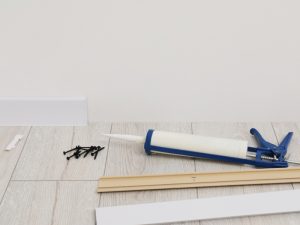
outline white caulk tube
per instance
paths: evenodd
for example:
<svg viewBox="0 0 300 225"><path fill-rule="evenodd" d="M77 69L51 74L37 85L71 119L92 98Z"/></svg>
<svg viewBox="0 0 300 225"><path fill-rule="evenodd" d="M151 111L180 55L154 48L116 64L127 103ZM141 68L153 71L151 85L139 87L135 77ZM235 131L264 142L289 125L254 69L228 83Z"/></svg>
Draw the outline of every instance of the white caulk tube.
<svg viewBox="0 0 300 225"><path fill-rule="evenodd" d="M144 147L147 154L157 153L177 155L191 157L195 157L217 159L219 158L214 156L223 156L246 159L247 157L247 151L248 145L247 141L241 140L221 138L209 137L188 134L169 132L152 130L148 130L147 134L145 138L140 136L129 135L111 134L106 134L106 136L135 142L144 143Z"/></svg>

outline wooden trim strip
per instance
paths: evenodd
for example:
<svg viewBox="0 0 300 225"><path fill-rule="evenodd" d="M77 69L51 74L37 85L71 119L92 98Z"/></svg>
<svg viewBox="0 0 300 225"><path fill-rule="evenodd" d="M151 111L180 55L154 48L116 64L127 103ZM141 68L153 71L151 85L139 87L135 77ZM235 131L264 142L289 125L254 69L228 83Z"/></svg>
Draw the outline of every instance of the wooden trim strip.
<svg viewBox="0 0 300 225"><path fill-rule="evenodd" d="M268 184L291 183L296 183L300 182L300 168L294 167L296 168L274 169L257 169L241 171L230 171L198 173L170 174L147 175L143 176L103 177L100 178L98 186L98 192L112 192L125 191L150 190L184 188L206 187L223 186L249 185L258 184Z"/></svg>

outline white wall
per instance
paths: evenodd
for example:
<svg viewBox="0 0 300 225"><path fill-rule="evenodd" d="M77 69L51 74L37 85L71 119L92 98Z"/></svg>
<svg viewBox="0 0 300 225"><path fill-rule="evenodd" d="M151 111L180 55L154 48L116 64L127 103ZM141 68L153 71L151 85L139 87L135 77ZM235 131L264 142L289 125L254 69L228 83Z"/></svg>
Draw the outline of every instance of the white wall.
<svg viewBox="0 0 300 225"><path fill-rule="evenodd" d="M65 0L0 0L0 96L85 96L89 98L90 120L149 120L201 120L256 121L269 120L277 121L300 120L300 1L296 0Z"/></svg>

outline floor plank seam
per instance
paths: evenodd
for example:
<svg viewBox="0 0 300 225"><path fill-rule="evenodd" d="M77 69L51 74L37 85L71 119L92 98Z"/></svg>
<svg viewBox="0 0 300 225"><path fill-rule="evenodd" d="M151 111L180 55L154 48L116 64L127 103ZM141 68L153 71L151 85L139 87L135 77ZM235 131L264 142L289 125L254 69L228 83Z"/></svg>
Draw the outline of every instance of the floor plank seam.
<svg viewBox="0 0 300 225"><path fill-rule="evenodd" d="M199 194L198 191L199 193L199 188L195 188L196 196L197 200L199 198ZM194 134L193 123L192 121L190 124L191 132L191 134ZM194 171L197 172L196 161L196 159L192 159L194 160L193 164L194 162ZM201 221L196 221L195 220L196 224L201 225Z"/></svg>
<svg viewBox="0 0 300 225"><path fill-rule="evenodd" d="M194 160L194 172L197 172L196 161L196 159L192 159ZM199 192L198 194L199 190L200 189L196 188L195 187L196 195L197 200L199 197ZM191 122L191 134L194 134L193 126L193 122ZM200 225L200 221L199 224Z"/></svg>
<svg viewBox="0 0 300 225"><path fill-rule="evenodd" d="M111 138L109 138L107 148L107 152L106 156L104 169L103 174L103 176L105 176L107 165L108 156L110 147L110 144ZM102 194L100 194L98 203L98 207L100 207L101 200ZM110 132L111 135L113 124L114 123L111 123Z"/></svg>
<svg viewBox="0 0 300 225"><path fill-rule="evenodd" d="M279 141L279 139L275 129L273 122L271 122L271 125L277 141L277 144L281 143ZM293 183L289 184L291 185L291 189L295 189L295 188Z"/></svg>
<svg viewBox="0 0 300 225"><path fill-rule="evenodd" d="M107 166L107 162L110 146L111 138L109 138L107 148L107 152L106 156L104 169L103 174L104 175L105 175ZM110 129L110 134L112 131L113 123L112 122Z"/></svg>
<svg viewBox="0 0 300 225"><path fill-rule="evenodd" d="M55 211L58 200L58 195L59 189L60 185L59 187L59 182L56 181L56 184L55 197L52 209L51 221L51 225L55 224L54 223Z"/></svg>
<svg viewBox="0 0 300 225"><path fill-rule="evenodd" d="M63 170L60 178L62 178L59 180L63 180L64 175L67 168L69 164L69 160L68 159ZM70 147L71 150L72 148L73 144L74 145L73 141L74 142L75 131L75 127L73 127L72 134L71 142Z"/></svg>
<svg viewBox="0 0 300 225"><path fill-rule="evenodd" d="M273 122L271 122L271 126L277 142L277 144L279 144L279 140L275 130Z"/></svg>
<svg viewBox="0 0 300 225"><path fill-rule="evenodd" d="M2 197L0 201L0 205L2 204L4 197L6 194L7 190L9 186L15 171L20 159L25 148L29 137L31 132L32 127L30 127L25 140L24 143L23 147L22 148L18 158L15 165L10 177L9 182L8 182Z"/></svg>

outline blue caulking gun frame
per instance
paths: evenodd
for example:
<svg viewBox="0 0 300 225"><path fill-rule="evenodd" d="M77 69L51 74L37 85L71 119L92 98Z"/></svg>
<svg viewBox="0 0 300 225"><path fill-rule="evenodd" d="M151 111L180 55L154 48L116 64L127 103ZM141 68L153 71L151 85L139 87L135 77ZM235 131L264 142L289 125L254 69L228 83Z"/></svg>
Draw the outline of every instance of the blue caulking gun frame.
<svg viewBox="0 0 300 225"><path fill-rule="evenodd" d="M144 147L147 154L151 155L153 151L156 151L164 153L183 156L187 156L195 158L204 158L213 160L217 160L236 163L253 165L257 167L273 168L284 167L288 167L288 162L284 159L287 152L287 149L293 135L293 132L289 132L278 146L271 143L267 142L255 128L251 128L250 132L256 139L260 147L248 147L248 151L251 152L256 153L255 160L239 158L217 155L198 152L169 148L162 147L151 145L151 140L154 130L148 130Z"/></svg>
<svg viewBox="0 0 300 225"><path fill-rule="evenodd" d="M163 154L173 155L197 158L201 158L243 164L247 164L252 165L258 167L271 168L288 167L288 163L300 164L300 162L294 162L286 159L287 149L293 135L293 133L289 132L278 146L274 144L267 142L255 128L251 128L250 132L255 138L258 143L259 147L247 147L247 142L242 141L242 144L245 144L243 148L246 152L245 151L246 156L237 154L229 154L225 152L221 152L218 155L218 151L212 151L212 153L209 151L201 152L201 148L196 151L184 149L186 147L173 147L175 146L184 146L179 143L170 147L166 147L167 145L158 144L154 145L155 141L154 135L160 132L151 129L147 131L146 137L131 135L113 134L103 134L109 137L116 138L129 141L133 141L144 144L145 152L149 155L158 153ZM214 139L213 142L216 141L217 143L221 139ZM215 146L214 148L219 148ZM229 147L230 149L234 147Z"/></svg>

